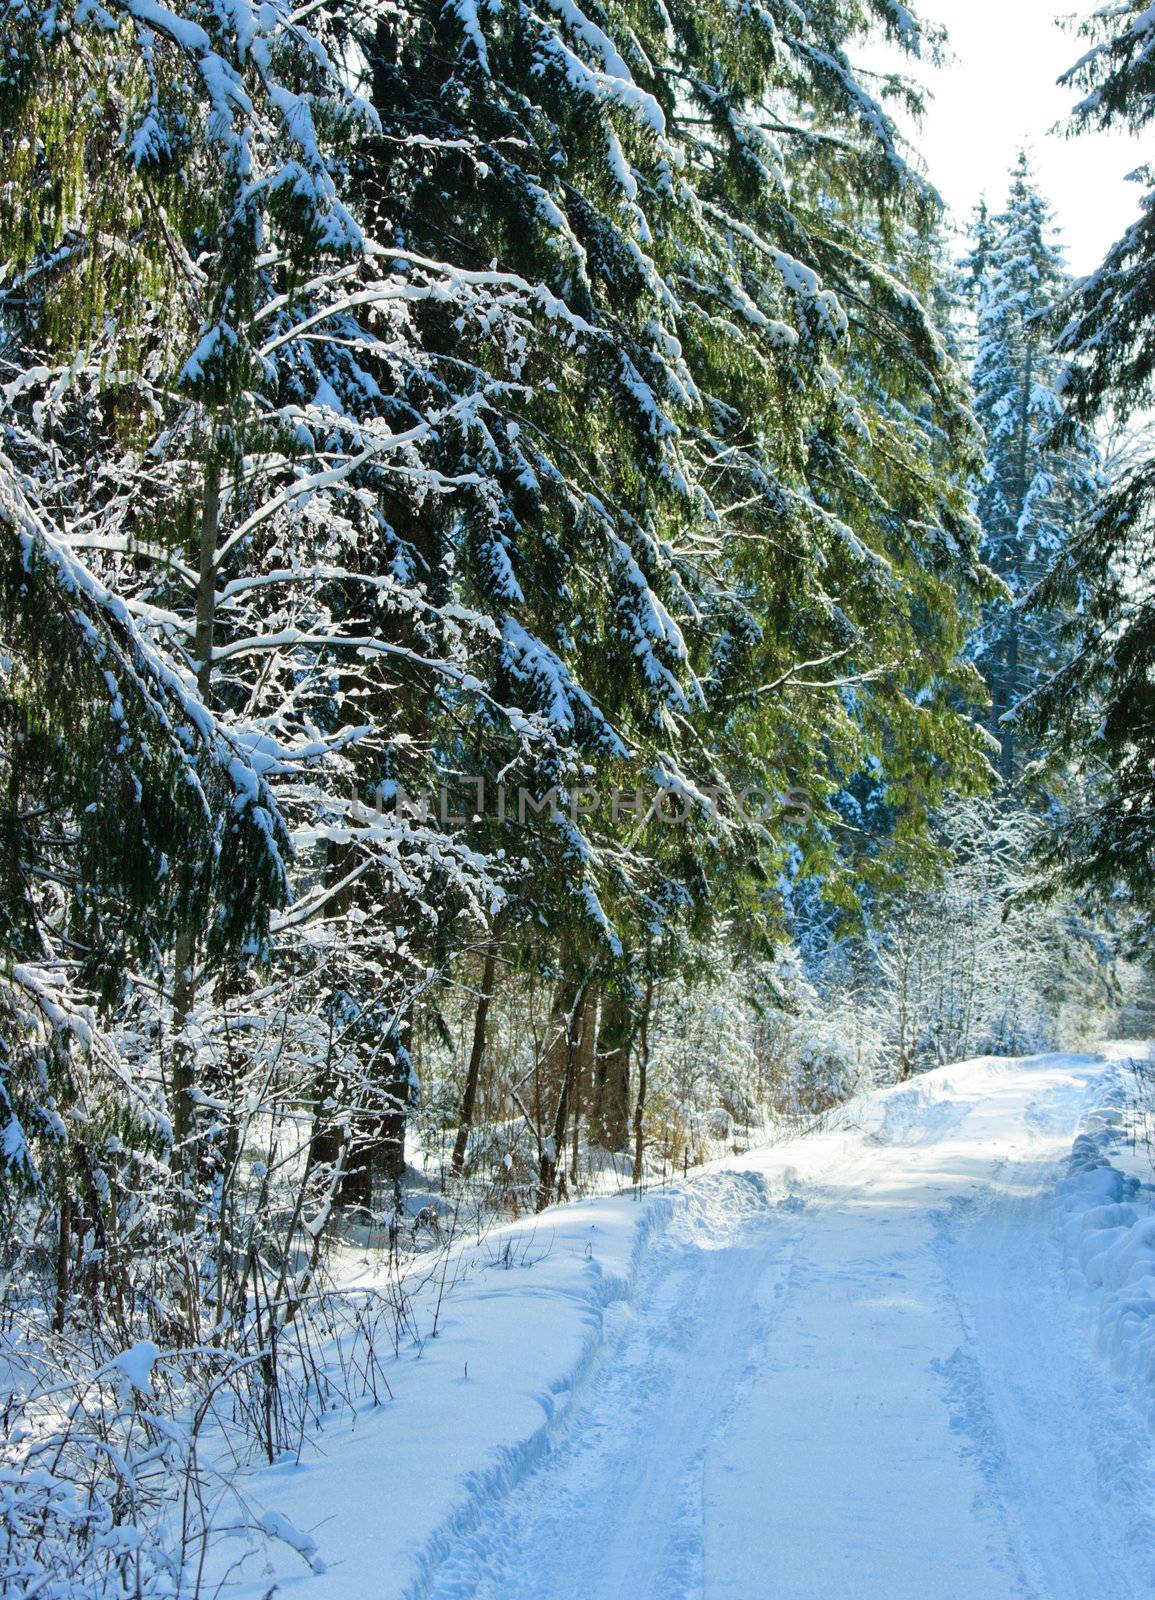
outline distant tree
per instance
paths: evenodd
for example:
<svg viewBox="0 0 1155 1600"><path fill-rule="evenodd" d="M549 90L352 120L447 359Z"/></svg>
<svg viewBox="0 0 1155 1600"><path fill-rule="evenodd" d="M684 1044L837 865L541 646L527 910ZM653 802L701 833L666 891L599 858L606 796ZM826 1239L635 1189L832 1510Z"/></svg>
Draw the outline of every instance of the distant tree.
<svg viewBox="0 0 1155 1600"><path fill-rule="evenodd" d="M990 691L989 729L1001 745L1000 768L1005 783L1012 783L1024 763L1015 714L1017 707L1055 673L1063 660L1062 632L1067 605L1026 604L1042 578L1060 556L1098 490L1095 448L1084 429L1073 429L1062 444L1055 439L1062 362L1053 352L1050 318L1070 283L1054 237L1050 214L1023 153L1013 171L1007 207L996 218L976 217L971 257L976 297L975 408L987 439L986 469L976 495L985 559L1007 586L1008 593L987 603L971 649Z"/></svg>

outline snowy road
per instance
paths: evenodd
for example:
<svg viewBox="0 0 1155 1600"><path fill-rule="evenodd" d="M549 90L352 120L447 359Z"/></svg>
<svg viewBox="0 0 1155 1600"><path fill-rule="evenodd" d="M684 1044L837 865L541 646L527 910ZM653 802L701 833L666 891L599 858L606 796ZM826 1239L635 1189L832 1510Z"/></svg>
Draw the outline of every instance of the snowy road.
<svg viewBox="0 0 1155 1600"><path fill-rule="evenodd" d="M1149 1432L1092 1351L1065 1281L1053 1196L1092 1083L1103 1068L1088 1057L973 1062L860 1103L859 1124L756 1154L697 1180L695 1198L649 1246L632 1293L604 1311L604 1340L546 1450L500 1493L481 1499L471 1526L446 1539L407 1594L437 1600L989 1600L1137 1600L1155 1595L1155 1485Z"/></svg>

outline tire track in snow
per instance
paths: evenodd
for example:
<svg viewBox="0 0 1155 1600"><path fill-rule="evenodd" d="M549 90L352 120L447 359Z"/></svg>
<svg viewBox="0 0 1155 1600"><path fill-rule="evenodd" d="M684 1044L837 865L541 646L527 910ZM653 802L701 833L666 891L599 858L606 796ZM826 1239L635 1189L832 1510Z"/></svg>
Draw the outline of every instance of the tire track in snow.
<svg viewBox="0 0 1155 1600"><path fill-rule="evenodd" d="M941 1253L967 1339L942 1370L957 1427L968 1440L989 1490L990 1504L1041 1600L1149 1600L1155 1589L1155 1487L1149 1438L1138 1425L1120 1390L1087 1348L1066 1288L1055 1224L1054 1191L1061 1167L1054 1154L1008 1162L998 1188L954 1207L941 1218ZM1071 1119L1028 1112L1025 1125L1040 1135L1055 1136L1065 1155L1073 1131Z"/></svg>
<svg viewBox="0 0 1155 1600"><path fill-rule="evenodd" d="M724 1426L744 1386L755 1380L775 1314L782 1302L800 1232L797 1201L775 1207L757 1174L716 1173L694 1185L696 1206L675 1214L664 1237L652 1247L630 1298L605 1312L605 1345L544 1456L477 1524L428 1567L418 1591L423 1600L644 1600L701 1600L704 1595L702 1477L708 1444Z"/></svg>
<svg viewBox="0 0 1155 1600"><path fill-rule="evenodd" d="M535 1446L494 1482L477 1480L468 1516L443 1528L406 1600L1120 1600L1149 1600L1155 1591L1155 1488L1150 1441L1085 1346L1065 1285L1054 1224L1054 1181L1069 1149L1086 1086L1099 1069L1085 1057L973 1062L867 1099L813 1140L746 1158L745 1170L714 1171L672 1199L664 1232L650 1239L625 1301L602 1305L599 1345ZM806 1194L802 1217L770 1199L785 1184Z"/></svg>

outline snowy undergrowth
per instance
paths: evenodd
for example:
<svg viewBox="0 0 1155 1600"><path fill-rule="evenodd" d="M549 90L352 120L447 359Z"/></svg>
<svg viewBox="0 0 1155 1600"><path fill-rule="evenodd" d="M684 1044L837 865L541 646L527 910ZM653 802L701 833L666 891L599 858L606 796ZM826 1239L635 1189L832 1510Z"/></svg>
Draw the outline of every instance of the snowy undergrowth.
<svg viewBox="0 0 1155 1600"><path fill-rule="evenodd" d="M1155 1188L1150 1131L1155 1119L1155 1059L1147 1046L1119 1045L1107 1048L1113 1060L1072 1149L1067 1176L1058 1187L1071 1291L1087 1310L1096 1350L1127 1388L1133 1402L1155 1431Z"/></svg>
<svg viewBox="0 0 1155 1600"><path fill-rule="evenodd" d="M147 1338L124 1345L113 1326L94 1330L87 1346L49 1328L38 1306L9 1306L0 1341L0 1593L29 1600L196 1600L216 1588L208 1576L222 1545L278 1543L315 1572L324 1568L314 1540L278 1511L250 1501L251 1466L263 1452L304 1450L325 1423L388 1395L387 1358L411 1329L409 1298L396 1274L367 1289L316 1291L278 1331L273 1342L244 1354L221 1343L161 1349Z"/></svg>

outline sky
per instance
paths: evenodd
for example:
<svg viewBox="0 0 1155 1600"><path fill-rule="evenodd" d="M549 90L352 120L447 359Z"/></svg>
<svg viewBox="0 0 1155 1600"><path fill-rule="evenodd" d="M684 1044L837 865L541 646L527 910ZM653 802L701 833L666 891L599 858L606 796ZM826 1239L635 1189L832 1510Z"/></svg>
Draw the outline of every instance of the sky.
<svg viewBox="0 0 1155 1600"><path fill-rule="evenodd" d="M1126 134L1084 134L1073 140L1048 131L1063 119L1077 97L1073 91L1057 87L1055 80L1086 48L1075 31L1058 27L1056 17L1092 11L1091 0L925 0L915 7L924 18L947 25L953 59L941 69L915 67L935 95L915 141L927 161L928 174L956 216L965 221L981 196L997 211L1005 198L1007 173L1024 143L1030 152L1041 187L1054 206L1069 267L1077 274L1089 273L1135 217L1142 189L1125 181L1125 175L1154 152Z"/></svg>

